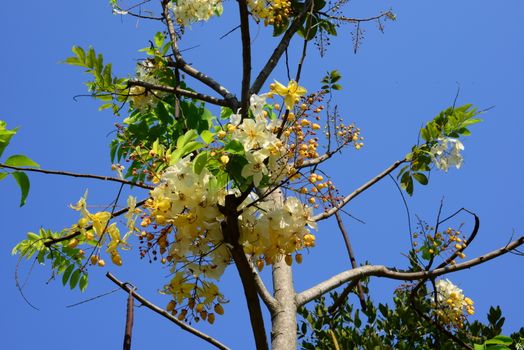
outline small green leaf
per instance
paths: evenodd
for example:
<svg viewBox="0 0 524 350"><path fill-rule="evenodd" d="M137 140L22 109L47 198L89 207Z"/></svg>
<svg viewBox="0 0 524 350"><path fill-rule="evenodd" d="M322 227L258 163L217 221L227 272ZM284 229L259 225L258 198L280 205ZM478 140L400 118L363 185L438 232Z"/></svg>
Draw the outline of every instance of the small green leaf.
<svg viewBox="0 0 524 350"><path fill-rule="evenodd" d="M493 338L486 341L485 340L485 344L490 344L507 345L511 345L513 341L512 338L506 336L500 335L498 335Z"/></svg>
<svg viewBox="0 0 524 350"><path fill-rule="evenodd" d="M208 154L207 152L203 152L199 154L198 154L193 161L193 170L196 174L200 174L206 165L207 163L208 158Z"/></svg>
<svg viewBox="0 0 524 350"><path fill-rule="evenodd" d="M80 269L76 269L71 276L70 280L69 281L70 288L73 289L75 288L79 281L81 273L81 271Z"/></svg>
<svg viewBox="0 0 524 350"><path fill-rule="evenodd" d="M66 285L76 265L72 264L68 266L64 273L62 277L62 282L64 286Z"/></svg>
<svg viewBox="0 0 524 350"><path fill-rule="evenodd" d="M208 144L214 141L215 134L212 132L208 130L204 130L201 134L201 137L203 141L207 144Z"/></svg>
<svg viewBox="0 0 524 350"><path fill-rule="evenodd" d="M9 174L10 173L0 172L0 180L1 180L8 176Z"/></svg>
<svg viewBox="0 0 524 350"><path fill-rule="evenodd" d="M243 144L236 140L231 140L226 146L225 144L224 150L232 154L242 154L244 153L244 149Z"/></svg>
<svg viewBox="0 0 524 350"><path fill-rule="evenodd" d="M88 283L88 275L84 274L82 274L81 278L80 276L79 287L82 292L83 292L87 289Z"/></svg>
<svg viewBox="0 0 524 350"><path fill-rule="evenodd" d="M423 185L427 185L428 183L428 179L425 174L419 173L414 173L413 176L419 183Z"/></svg>
<svg viewBox="0 0 524 350"><path fill-rule="evenodd" d="M28 177L25 173L16 171L12 173L12 175L15 179L19 186L21 190L21 196L20 207L24 205L26 203L26 199L30 188L30 183Z"/></svg>
<svg viewBox="0 0 524 350"><path fill-rule="evenodd" d="M15 166L40 167L39 166L39 164L38 164L31 159L23 155L13 155L8 158L5 162L6 165Z"/></svg>

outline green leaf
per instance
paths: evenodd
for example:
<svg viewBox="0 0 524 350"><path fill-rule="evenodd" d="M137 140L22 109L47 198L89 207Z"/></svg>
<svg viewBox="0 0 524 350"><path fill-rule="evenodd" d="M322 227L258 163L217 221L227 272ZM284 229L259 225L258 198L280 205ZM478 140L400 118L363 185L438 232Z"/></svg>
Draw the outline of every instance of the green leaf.
<svg viewBox="0 0 524 350"><path fill-rule="evenodd" d="M244 149L243 144L236 140L231 140L226 146L225 144L224 150L232 154L242 154L244 153Z"/></svg>
<svg viewBox="0 0 524 350"><path fill-rule="evenodd" d="M176 148L181 148L183 147L191 141L192 141L198 137L198 135L197 131L193 130L189 130L182 136L178 138L176 146L178 147Z"/></svg>
<svg viewBox="0 0 524 350"><path fill-rule="evenodd" d="M413 173L413 175L412 175L419 183L423 185L427 185L428 183L428 179L425 174L419 173Z"/></svg>
<svg viewBox="0 0 524 350"><path fill-rule="evenodd" d="M25 173L17 171L12 173L12 175L15 179L19 186L21 190L21 196L20 207L24 205L26 203L26 199L30 188L30 183L28 177Z"/></svg>
<svg viewBox="0 0 524 350"><path fill-rule="evenodd" d="M8 158L5 162L6 165L15 166L40 167L39 166L39 164L38 164L31 159L23 155L13 155Z"/></svg>
<svg viewBox="0 0 524 350"><path fill-rule="evenodd" d="M82 274L81 278L80 276L79 285L80 291L84 292L87 288L88 284L88 275L86 274Z"/></svg>
<svg viewBox="0 0 524 350"><path fill-rule="evenodd" d="M161 48L163 46L165 38L164 34L161 32L157 32L154 37L155 45L157 48Z"/></svg>
<svg viewBox="0 0 524 350"><path fill-rule="evenodd" d="M64 273L62 277L62 282L64 286L66 285L76 265L72 264L68 266Z"/></svg>
<svg viewBox="0 0 524 350"><path fill-rule="evenodd" d="M79 281L81 273L81 271L80 269L76 269L71 276L70 280L69 281L70 288L73 289L75 288Z"/></svg>
<svg viewBox="0 0 524 350"><path fill-rule="evenodd" d="M17 128L16 128L12 130L7 130L6 128L6 124L5 122L0 120L0 157L9 143L12 136L16 134L17 132Z"/></svg>
<svg viewBox="0 0 524 350"><path fill-rule="evenodd" d="M200 135L203 141L207 144L208 144L214 141L215 135L214 133L208 130L204 130Z"/></svg>
<svg viewBox="0 0 524 350"><path fill-rule="evenodd" d="M486 340L484 344L490 344L507 345L511 345L513 341L510 337L505 336L501 335L498 335L493 338L488 340Z"/></svg>
<svg viewBox="0 0 524 350"><path fill-rule="evenodd" d="M200 174L206 165L208 160L208 154L207 152L203 152L199 154L198 154L193 161L193 170L196 174Z"/></svg>
<svg viewBox="0 0 524 350"><path fill-rule="evenodd" d="M8 176L9 174L10 173L0 172L0 180L1 180Z"/></svg>

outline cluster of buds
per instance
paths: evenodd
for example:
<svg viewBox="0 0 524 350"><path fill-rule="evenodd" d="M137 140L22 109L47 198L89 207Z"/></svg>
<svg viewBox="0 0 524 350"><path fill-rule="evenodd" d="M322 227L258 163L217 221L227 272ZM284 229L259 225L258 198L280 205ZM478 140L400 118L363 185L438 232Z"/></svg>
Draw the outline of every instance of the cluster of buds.
<svg viewBox="0 0 524 350"><path fill-rule="evenodd" d="M248 5L254 18L258 20L261 19L263 20L265 26L272 25L279 25L284 21L288 19L291 14L291 0L248 0Z"/></svg>
<svg viewBox="0 0 524 350"><path fill-rule="evenodd" d="M463 260L466 256L462 251L466 248L467 244L466 237L458 230L448 228L442 232L431 233L427 231L435 230L431 227L426 225L421 227L421 232L416 232L411 236L415 239L420 239L421 243L419 247L419 242L415 241L413 243L416 253L422 253L422 257L427 260L437 255L447 252L451 254L457 254L455 255ZM453 259L450 264L456 264Z"/></svg>

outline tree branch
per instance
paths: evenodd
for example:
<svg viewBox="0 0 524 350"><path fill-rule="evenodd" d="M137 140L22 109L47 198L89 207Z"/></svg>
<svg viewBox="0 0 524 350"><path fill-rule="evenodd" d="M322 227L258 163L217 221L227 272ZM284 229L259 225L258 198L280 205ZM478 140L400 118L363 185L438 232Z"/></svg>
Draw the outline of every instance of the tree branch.
<svg viewBox="0 0 524 350"><path fill-rule="evenodd" d="M252 267L245 254L243 248L239 243L240 233L238 219L239 213L237 210L238 204L238 199L233 193L225 196L225 202L224 206L219 205L220 212L225 215L225 220L221 224L224 241L229 247L241 280L248 309L253 333L257 350L268 350L268 344L265 329L264 321L260 305L259 296L252 272Z"/></svg>
<svg viewBox="0 0 524 350"><path fill-rule="evenodd" d="M239 8L242 49L243 72L242 75L241 102L241 113L242 119L247 118L250 101L250 95L249 91L251 76L251 53L249 25L249 14L246 0L237 0Z"/></svg>
<svg viewBox="0 0 524 350"><path fill-rule="evenodd" d="M116 182L146 189L153 189L153 187L142 183L138 183L118 178L113 177L96 175L90 174L84 174L61 171L48 170L36 168L20 167L12 166L0 163L0 168L4 168L9 169L20 171L25 171L49 174L66 176L82 178L88 178L101 180L106 181Z"/></svg>
<svg viewBox="0 0 524 350"><path fill-rule="evenodd" d="M149 90L154 90L161 91L174 94L196 99L220 106L230 107L230 102L226 100L218 98L201 93L189 90L183 89L179 87L174 87L159 85L142 81L134 80L127 81L128 87L135 86L140 86L144 87Z"/></svg>
<svg viewBox="0 0 524 350"><path fill-rule="evenodd" d="M372 179L367 182L363 185L355 190L344 198L340 203L332 208L321 213L313 217L312 220L316 221L320 221L328 218L333 215L346 205L350 201L369 188L378 182L394 170L403 163L406 162L406 158L401 160L398 160L391 165L382 172Z"/></svg>
<svg viewBox="0 0 524 350"><path fill-rule="evenodd" d="M334 276L322 282L311 288L300 293L296 297L297 305L301 306L330 291L349 281L370 276L383 277L398 280L417 280L427 278L436 277L445 274L473 267L507 253L524 244L524 236L522 236L501 248L465 262L428 271L419 271L415 272L403 271L397 271L382 265L368 265L362 266L356 269L348 270Z"/></svg>
<svg viewBox="0 0 524 350"><path fill-rule="evenodd" d="M352 268L354 269L358 267L353 249L349 239L349 236L346 230L339 212L336 212L335 215L340 231L344 239L345 244ZM336 300L331 308L333 310L332 313L343 303L344 303L349 293L355 286L350 284L341 294L337 300ZM356 281L358 295L362 310L365 311L366 307L364 292L360 281Z"/></svg>
<svg viewBox="0 0 524 350"><path fill-rule="evenodd" d="M179 320L175 317L165 310L152 303L134 291L132 285L119 281L115 276L108 272L105 276L125 291L132 294L134 298L138 301L144 306L166 318L184 330L200 338L213 345L217 348L225 350L230 350L229 348L221 343L217 340L210 336L194 328Z"/></svg>
<svg viewBox="0 0 524 350"><path fill-rule="evenodd" d="M274 312L275 311L277 306L277 302L276 300L267 289L267 288L255 267L251 263L251 268L253 277L258 293L263 301L270 311L270 312Z"/></svg>
<svg viewBox="0 0 524 350"><path fill-rule="evenodd" d="M198 80L214 90L226 99L230 103L229 107L236 111L239 105L238 101L234 95L224 87L212 78L208 76L186 63L178 47L178 41L173 20L170 15L168 6L171 1L169 0L163 0L162 2L163 16L166 22L168 31L171 41L173 54L175 58L174 67L178 68L187 74Z"/></svg>
<svg viewBox="0 0 524 350"><path fill-rule="evenodd" d="M267 79L278 63L282 55L285 51L294 35L298 30L305 16L308 11L313 0L308 0L300 13L294 20L290 26L283 35L281 40L268 60L265 65L260 72L252 85L250 89L251 93L258 93Z"/></svg>

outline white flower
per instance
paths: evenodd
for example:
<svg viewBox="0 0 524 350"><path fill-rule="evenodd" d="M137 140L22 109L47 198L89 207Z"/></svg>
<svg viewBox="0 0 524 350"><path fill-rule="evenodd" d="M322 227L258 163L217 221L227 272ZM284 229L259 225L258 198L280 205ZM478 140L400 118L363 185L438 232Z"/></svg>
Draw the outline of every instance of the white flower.
<svg viewBox="0 0 524 350"><path fill-rule="evenodd" d="M258 187L263 176L268 174L268 170L263 161L268 157L267 151L261 150L262 151L250 152L246 152L246 158L248 162L243 168L241 173L242 177L247 178L250 176L253 176L253 182L256 187Z"/></svg>
<svg viewBox="0 0 524 350"><path fill-rule="evenodd" d="M221 0L178 0L170 5L178 23L185 26L193 22L202 21L206 21L213 15L221 13L223 9Z"/></svg>
<svg viewBox="0 0 524 350"><path fill-rule="evenodd" d="M458 170L462 165L463 161L463 157L460 152L464 150L464 146L458 139L446 137L442 137L437 140L437 144L436 144L431 148L430 152L434 163L438 168L447 172L450 167L455 166Z"/></svg>
<svg viewBox="0 0 524 350"><path fill-rule="evenodd" d="M250 108L252 112L255 117L261 116L263 112L263 108L266 103L267 94L258 95L254 94L250 96Z"/></svg>

